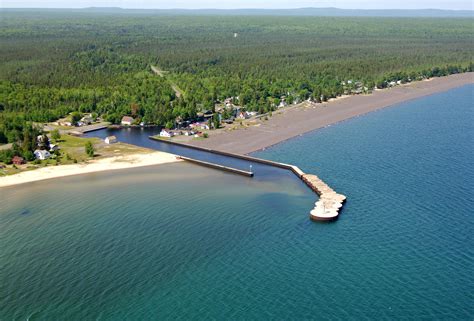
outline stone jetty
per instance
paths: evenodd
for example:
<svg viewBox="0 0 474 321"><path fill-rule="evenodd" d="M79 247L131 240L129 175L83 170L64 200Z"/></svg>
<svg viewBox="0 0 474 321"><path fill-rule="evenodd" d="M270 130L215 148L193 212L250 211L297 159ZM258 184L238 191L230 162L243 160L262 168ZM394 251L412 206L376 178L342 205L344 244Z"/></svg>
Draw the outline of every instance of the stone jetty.
<svg viewBox="0 0 474 321"><path fill-rule="evenodd" d="M315 207L310 212L310 219L313 221L329 221L337 219L341 208L346 200L346 196L337 193L316 175L304 173L301 169L296 166L258 158L247 155L234 154L232 153L176 142L167 140L162 140L156 137L150 136L150 139L161 141L170 144L189 148L215 154L241 159L260 163L285 169L292 171L299 178L312 190L319 195L319 200L315 203ZM248 172L219 165L190 159L187 160L193 161L202 165L228 171L247 176L253 176L253 172ZM186 160L186 158L182 157L181 158Z"/></svg>
<svg viewBox="0 0 474 321"><path fill-rule="evenodd" d="M318 194L320 198L315 204L314 209L310 211L310 219L314 221L327 221L334 220L339 216L339 211L343 205L346 200L346 196L337 193L323 181L317 176L312 174L303 174L301 178L314 192Z"/></svg>

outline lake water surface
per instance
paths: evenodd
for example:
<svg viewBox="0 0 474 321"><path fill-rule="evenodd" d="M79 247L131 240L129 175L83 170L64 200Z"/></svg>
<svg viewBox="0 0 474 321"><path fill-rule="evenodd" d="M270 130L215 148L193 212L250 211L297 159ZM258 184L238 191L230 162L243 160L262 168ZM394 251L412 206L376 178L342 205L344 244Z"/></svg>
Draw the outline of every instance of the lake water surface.
<svg viewBox="0 0 474 321"><path fill-rule="evenodd" d="M472 320L474 313L474 241L472 236L474 224L474 127L473 86L466 86L382 110L304 135L255 154L259 157L295 164L308 173L315 173L348 198L339 220L329 224L312 223L307 216L317 197L290 173L257 165L255 179L242 177L184 163L91 174L0 189L0 320L83 320L216 319L441 319ZM161 149L158 144L137 133L122 131L119 140ZM221 159L246 170L250 163Z"/></svg>

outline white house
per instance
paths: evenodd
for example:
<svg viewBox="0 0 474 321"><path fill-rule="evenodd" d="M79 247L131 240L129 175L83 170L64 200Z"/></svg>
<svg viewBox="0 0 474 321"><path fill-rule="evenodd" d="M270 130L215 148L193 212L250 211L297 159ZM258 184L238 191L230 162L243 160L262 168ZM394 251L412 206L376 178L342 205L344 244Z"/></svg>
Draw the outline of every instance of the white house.
<svg viewBox="0 0 474 321"><path fill-rule="evenodd" d="M258 115L258 112L254 111L250 111L252 112L247 112L248 116L253 117Z"/></svg>
<svg viewBox="0 0 474 321"><path fill-rule="evenodd" d="M117 140L116 136L109 136L105 138L104 141L107 144L112 144L117 142Z"/></svg>
<svg viewBox="0 0 474 321"><path fill-rule="evenodd" d="M86 125L88 125L92 124L95 120L92 116L92 114L88 114L81 118L81 122Z"/></svg>
<svg viewBox="0 0 474 321"><path fill-rule="evenodd" d="M224 101L225 108L226 107L228 108L233 106L233 97L228 97L230 98L226 98Z"/></svg>
<svg viewBox="0 0 474 321"><path fill-rule="evenodd" d="M170 131L165 130L167 129L162 129L164 130L161 130L160 135L160 137L163 137L170 138L174 136L174 133Z"/></svg>
<svg viewBox="0 0 474 321"><path fill-rule="evenodd" d="M134 121L134 119L133 118L128 116L124 116L121 121L121 125L126 126L131 126Z"/></svg>
<svg viewBox="0 0 474 321"><path fill-rule="evenodd" d="M51 155L49 151L43 150L35 150L34 153L36 159L44 160L49 158Z"/></svg>
<svg viewBox="0 0 474 321"><path fill-rule="evenodd" d="M193 131L184 131L184 135L187 136L191 136L195 135L195 132Z"/></svg>

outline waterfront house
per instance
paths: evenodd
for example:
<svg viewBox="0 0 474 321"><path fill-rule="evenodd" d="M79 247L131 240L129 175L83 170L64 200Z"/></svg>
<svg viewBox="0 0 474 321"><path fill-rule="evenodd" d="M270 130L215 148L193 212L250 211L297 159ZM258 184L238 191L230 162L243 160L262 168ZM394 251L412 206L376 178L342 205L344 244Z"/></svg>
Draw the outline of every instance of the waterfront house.
<svg viewBox="0 0 474 321"><path fill-rule="evenodd" d="M116 136L109 136L105 138L104 141L107 144L112 144L117 142L117 140Z"/></svg>
<svg viewBox="0 0 474 321"><path fill-rule="evenodd" d="M248 117L247 113L242 111L237 115L238 120L239 119L247 119Z"/></svg>
<svg viewBox="0 0 474 321"><path fill-rule="evenodd" d="M233 103L233 97L229 97L231 98L226 98L224 101L224 103L225 107L230 108L228 107L232 107Z"/></svg>
<svg viewBox="0 0 474 321"><path fill-rule="evenodd" d="M160 133L160 137L170 138L174 136L174 133L165 129L162 129Z"/></svg>
<svg viewBox="0 0 474 321"><path fill-rule="evenodd" d="M197 123L193 123L188 126L192 129L198 129L209 130L209 125L205 122L201 122L203 123L195 122Z"/></svg>
<svg viewBox="0 0 474 321"><path fill-rule="evenodd" d="M254 111L250 111L252 112L247 112L247 115L251 117L257 116L258 114L258 112Z"/></svg>
<svg viewBox="0 0 474 321"><path fill-rule="evenodd" d="M14 156L12 159L12 163L15 165L21 165L25 163L25 162L24 158L23 158L19 156Z"/></svg>
<svg viewBox="0 0 474 321"><path fill-rule="evenodd" d="M192 136L196 134L196 132L192 130L188 131L185 131L184 134L186 136Z"/></svg>
<svg viewBox="0 0 474 321"><path fill-rule="evenodd" d="M89 125L93 123L93 119L89 117L83 117L82 119L81 117L81 122L85 125Z"/></svg>
<svg viewBox="0 0 474 321"><path fill-rule="evenodd" d="M124 126L131 126L134 121L134 119L132 117L128 116L123 116L122 120L121 121L121 125Z"/></svg>
<svg viewBox="0 0 474 321"><path fill-rule="evenodd" d="M49 151L45 150L35 150L34 152L35 158L40 160L44 160L48 159L51 155Z"/></svg>
<svg viewBox="0 0 474 321"><path fill-rule="evenodd" d="M213 113L212 111L208 110L206 110L205 112L204 110L203 117L206 119L212 118L214 114Z"/></svg>
<svg viewBox="0 0 474 321"><path fill-rule="evenodd" d="M81 118L81 122L86 125L90 125L91 124L95 121L91 114L87 115L85 115L85 116Z"/></svg>

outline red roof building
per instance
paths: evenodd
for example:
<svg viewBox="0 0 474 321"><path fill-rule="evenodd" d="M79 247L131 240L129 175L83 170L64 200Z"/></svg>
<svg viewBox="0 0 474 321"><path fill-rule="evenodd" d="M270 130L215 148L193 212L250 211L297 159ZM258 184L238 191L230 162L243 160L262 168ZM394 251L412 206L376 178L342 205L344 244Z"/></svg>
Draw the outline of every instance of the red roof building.
<svg viewBox="0 0 474 321"><path fill-rule="evenodd" d="M12 163L16 165L21 165L25 163L25 161L22 157L16 156L15 155L12 159Z"/></svg>
<svg viewBox="0 0 474 321"><path fill-rule="evenodd" d="M127 126L131 126L134 121L134 118L128 116L124 116L121 121L121 125Z"/></svg>

